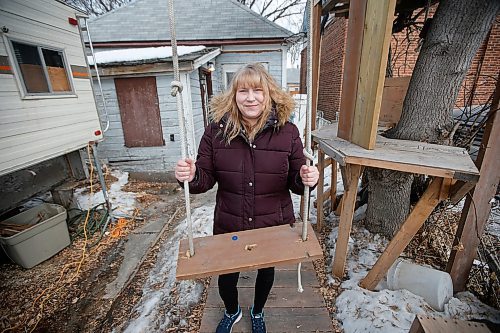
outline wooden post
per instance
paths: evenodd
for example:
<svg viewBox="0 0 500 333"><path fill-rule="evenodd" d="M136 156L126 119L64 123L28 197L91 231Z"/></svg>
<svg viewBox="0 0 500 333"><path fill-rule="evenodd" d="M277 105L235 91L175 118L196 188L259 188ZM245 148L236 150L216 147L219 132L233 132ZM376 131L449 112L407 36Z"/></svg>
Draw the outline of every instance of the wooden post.
<svg viewBox="0 0 500 333"><path fill-rule="evenodd" d="M367 149L374 149L376 137L384 84L388 53L394 15L396 0L368 0L366 10L364 34L359 68L356 98L350 141Z"/></svg>
<svg viewBox="0 0 500 333"><path fill-rule="evenodd" d="M318 151L318 156L319 178L317 188L316 187L317 193L316 197L317 206L316 204L317 214L317 231L321 231L323 227L324 217L324 203L323 199L324 181L325 157L325 153L320 148Z"/></svg>
<svg viewBox="0 0 500 333"><path fill-rule="evenodd" d="M497 84L493 101L488 114L489 118L486 126L476 164L480 170L480 176L476 188L473 192L472 199L468 196L465 202L449 261L446 269L451 275L455 292L463 291L476 254L478 246L491 210L490 201L495 194L500 178L500 118L498 111L500 96L500 77Z"/></svg>
<svg viewBox="0 0 500 333"><path fill-rule="evenodd" d="M333 211L335 206L337 193L337 163L332 157L331 159L331 187L330 191L331 209L330 211Z"/></svg>
<svg viewBox="0 0 500 333"><path fill-rule="evenodd" d="M339 114L338 137L350 141L351 139L351 133L356 97L360 62L364 28L366 5L368 0L352 0L349 4L349 16L346 49L344 60L344 68L342 84L340 113Z"/></svg>
<svg viewBox="0 0 500 333"><path fill-rule="evenodd" d="M343 278L348 246L348 242L351 230L354 210L356 201L358 184L362 169L361 165L348 164L345 166L347 182L343 184L345 189L342 202L342 208L338 231L338 236L336 244L335 253L332 271L333 275L341 279Z"/></svg>
<svg viewBox="0 0 500 333"><path fill-rule="evenodd" d="M387 272L390 267L400 255L440 201L443 192L447 192L449 187L443 188L444 178L435 178L426 190L407 218L389 244L365 278L361 281L360 286L370 290L374 289Z"/></svg>
<svg viewBox="0 0 500 333"><path fill-rule="evenodd" d="M322 6L320 2L313 7L313 20L312 25L313 29L312 40L313 53L312 66L312 88L311 86L312 94L312 104L311 117L312 121L311 126L311 130L315 130L316 128L317 109L319 84L320 64L321 38L320 30L321 24L321 20ZM313 141L310 143L314 145Z"/></svg>

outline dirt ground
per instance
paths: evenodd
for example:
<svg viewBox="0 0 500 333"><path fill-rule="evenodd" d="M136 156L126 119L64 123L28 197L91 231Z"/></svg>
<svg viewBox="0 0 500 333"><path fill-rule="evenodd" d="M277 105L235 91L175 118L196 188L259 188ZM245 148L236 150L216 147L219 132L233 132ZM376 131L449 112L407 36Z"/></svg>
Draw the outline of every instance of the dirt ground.
<svg viewBox="0 0 500 333"><path fill-rule="evenodd" d="M119 333L131 317L134 307L141 298L144 284L155 264L161 245L172 236L173 228L184 219L184 196L176 184L154 183L131 181L122 190L137 193L138 209L136 213L145 220L130 220L116 232L116 225L110 226L110 235L104 236L96 246L90 247L84 245L93 244L100 237L97 233L90 239L78 238L68 247L50 259L30 269L24 269L17 265L9 263L0 263L0 332L110 332L114 330ZM121 262L125 260L122 255L128 235L148 221L160 217L169 222L157 242L152 244L136 273L127 283L120 294L113 299L104 299L106 285L115 279ZM166 332L197 332L200 326L206 295L206 290L197 305L186 310L175 312ZM342 332L341 326L334 318L336 297L340 294L340 283L328 284L325 263L327 258L313 262L335 333ZM430 257L422 258L419 254L428 252L429 248L441 248L435 245L426 244L426 240L438 240L444 236L435 234L444 228L431 227L423 228L406 251L409 255L424 262L441 261L444 254L437 251ZM166 302L166 308L174 309L179 295L174 287ZM325 235L329 234L331 226L327 226L318 237L323 248ZM207 198L196 196L192 202L193 206L203 205ZM448 225L456 225L457 212L448 217ZM182 319L186 319L188 326L178 326ZM207 285L209 280L199 280ZM177 210L178 215L171 218Z"/></svg>
<svg viewBox="0 0 500 333"><path fill-rule="evenodd" d="M96 246L84 250L84 244L93 244L99 237L98 233L86 241L82 238L78 238L68 247L50 259L30 269L24 269L17 265L3 262L0 266L0 332L109 332L113 330L120 331L130 318L133 309L141 297L144 284L154 264L162 243L169 238L174 227L184 219L184 196L176 184L154 183L131 181L122 190L137 193L138 215L145 220L128 221L125 227L120 229L118 237L104 236ZM106 285L115 279L120 264L124 259L122 254L126 241L126 236L141 226L150 219L161 216L167 222L179 206L182 210L172 220L156 243L152 245L137 272L115 299L104 299ZM167 332L197 332L200 326L206 294L205 290L200 302L187 313L176 313ZM334 310L334 300L339 291L326 286L326 281L323 261L316 261L319 281L325 286L321 289L331 314ZM168 299L173 307L179 296L174 288ZM187 319L188 327L182 329L175 325L182 319ZM193 201L194 206L203 204L203 198ZM208 285L209 279L200 281ZM116 226L110 226L111 234ZM338 322L333 324L338 328Z"/></svg>
<svg viewBox="0 0 500 333"><path fill-rule="evenodd" d="M116 237L106 236L95 246L83 251L85 242L83 238L77 239L68 247L50 259L30 269L25 269L12 263L1 263L0 268L0 332L94 332L107 331L126 316L139 296L141 279L147 277L148 267L155 257L155 253L162 241L170 236L168 226L161 238L149 252L138 273L123 293L113 300L103 299L106 284L114 280L120 264L124 259L121 254L128 234L142 225L149 219L161 215L167 221L179 207L183 207L183 195L176 184L156 184L141 182L130 182L124 190L137 192L139 205L138 213L144 220L128 220L125 226L120 229ZM171 221L172 227L182 219L184 214L180 214ZM93 237L87 240L86 244L92 244L100 237L97 232ZM109 226L111 232L117 226Z"/></svg>

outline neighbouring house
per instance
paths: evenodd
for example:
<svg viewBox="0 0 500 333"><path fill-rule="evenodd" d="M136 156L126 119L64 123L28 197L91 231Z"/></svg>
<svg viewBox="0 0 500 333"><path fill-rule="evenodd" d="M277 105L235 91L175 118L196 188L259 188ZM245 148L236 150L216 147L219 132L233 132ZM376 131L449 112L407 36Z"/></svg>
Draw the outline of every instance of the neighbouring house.
<svg viewBox="0 0 500 333"><path fill-rule="evenodd" d="M287 89L289 93L293 95L298 94L299 94L300 86L300 69L298 68L288 68L287 71Z"/></svg>
<svg viewBox="0 0 500 333"><path fill-rule="evenodd" d="M0 213L9 210L35 194L49 190L72 176L81 179L86 177L79 150L87 146L88 142L101 139L101 128L97 112L83 45L77 21L78 17L87 16L82 12L61 2L53 0L42 0L36 1L18 0L16 1L0 1L0 93L1 97L0 110Z"/></svg>
<svg viewBox="0 0 500 333"><path fill-rule="evenodd" d="M349 21L346 17L346 7L339 6L334 8L330 14L323 33L321 44L319 89L317 110L323 114L326 119L333 121L340 110L340 99L342 86L343 66L345 54L347 31ZM464 105L475 106L484 104L491 95L494 90L499 67L500 39L500 21L498 16L485 40L474 58L456 102L456 107L464 109ZM393 77L406 77L411 76L418 56L420 39L418 30L414 29L410 34L406 30L393 34L391 41L391 64ZM307 53L305 48L301 53L301 93L306 93L306 75ZM434 5L429 8L428 17L432 17L438 5ZM476 88L474 96L470 95L472 88ZM423 23L423 15L421 15L420 23ZM329 1L323 0L324 5Z"/></svg>
<svg viewBox="0 0 500 333"><path fill-rule="evenodd" d="M172 180L174 164L181 157L176 99L170 95L170 84L173 78L170 35L167 0L139 0L88 22L90 41L95 53L104 98L103 100L97 83L94 79L100 113L109 120L109 130L104 132L104 140L99 146L101 157L105 157L111 165L115 165L138 176L147 174L153 178ZM192 130L190 145L192 151L196 151L196 146L209 120L208 102L211 96L225 90L235 71L246 63L261 62L283 88L287 88L286 60L289 46L287 39L292 33L261 16L234 0L185 0L174 2L175 24L177 41L184 53L180 57L181 81L184 85L183 100Z"/></svg>

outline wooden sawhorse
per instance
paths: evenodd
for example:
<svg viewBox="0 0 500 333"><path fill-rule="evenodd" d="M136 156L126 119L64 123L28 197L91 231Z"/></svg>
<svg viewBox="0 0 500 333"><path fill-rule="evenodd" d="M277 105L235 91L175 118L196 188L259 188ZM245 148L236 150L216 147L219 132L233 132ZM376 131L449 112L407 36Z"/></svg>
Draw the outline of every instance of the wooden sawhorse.
<svg viewBox="0 0 500 333"><path fill-rule="evenodd" d="M313 138L324 152L333 158L345 169L346 181L339 226L339 230L333 265L333 275L339 278L343 278L348 245L348 240L350 235L359 178L364 167L373 167L413 173L423 174L434 177L432 181L401 227L365 278L359 284L366 289L373 290L421 227L437 205L442 201L449 198L453 201L458 201L469 191L473 188L479 177L479 172L465 149L461 148L404 140L389 139L381 136L377 137L375 149L369 150L337 137L337 124L331 124L313 132Z"/></svg>

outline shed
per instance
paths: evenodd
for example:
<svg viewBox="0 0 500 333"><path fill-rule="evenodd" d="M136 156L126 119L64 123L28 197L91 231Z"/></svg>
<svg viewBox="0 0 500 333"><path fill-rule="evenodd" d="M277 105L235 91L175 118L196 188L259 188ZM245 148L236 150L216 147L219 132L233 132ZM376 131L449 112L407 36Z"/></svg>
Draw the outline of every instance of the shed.
<svg viewBox="0 0 500 333"><path fill-rule="evenodd" d="M193 149L208 122L208 101L212 95L224 91L237 69L250 62L261 62L282 87L286 90L286 63L289 45L287 39L292 33L259 15L235 0L184 0L174 2L177 41L179 46L203 46L205 50L192 52L180 58L183 79L189 88L185 93L185 106L192 106L194 137ZM116 63L111 66L102 64L102 84L110 118L110 129L104 134L105 140L100 144L101 156L105 156L111 164L119 165L126 171L151 174L172 179L172 171L175 163L180 157L178 124L174 98L170 95L170 83L172 79L171 59L165 56L161 59L137 60L133 63ZM106 51L125 49L131 54L148 48L171 47L167 0L139 0L88 22L91 41L97 56ZM159 140L140 146L129 146L124 137L124 113L130 113L118 96L125 90L133 90L139 85L156 85L159 108L156 127L163 132L156 131ZM136 104L135 109L129 102L128 107L136 110L138 118L142 118ZM135 122L139 128L143 124Z"/></svg>

